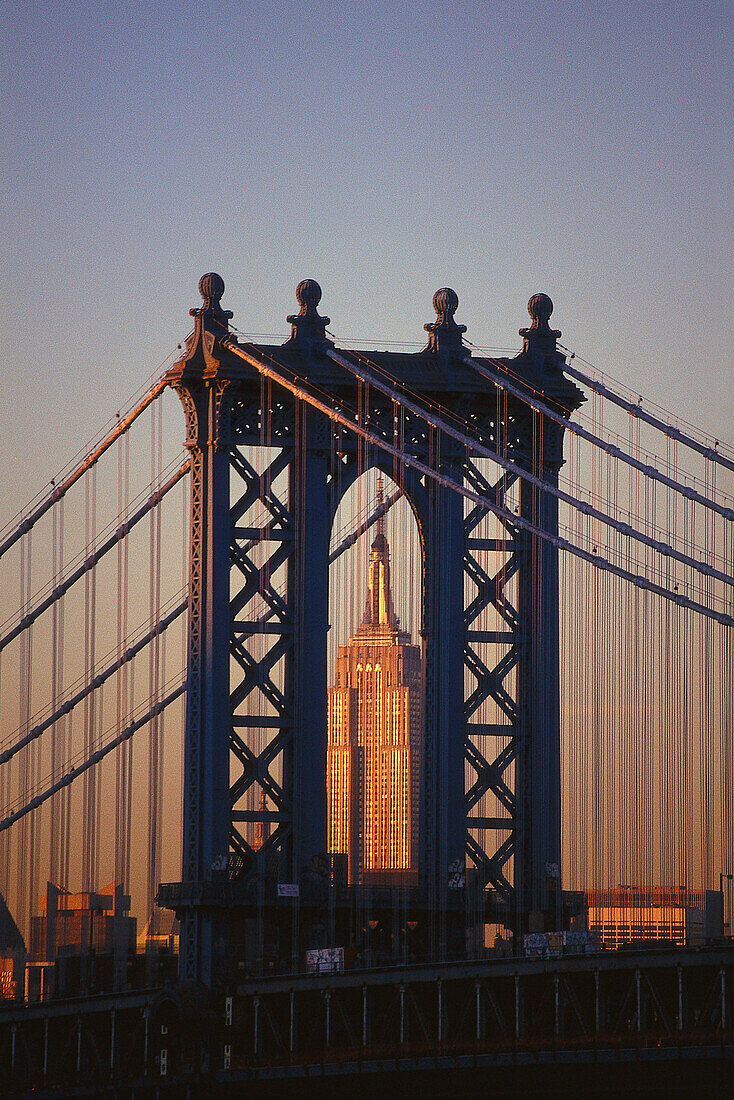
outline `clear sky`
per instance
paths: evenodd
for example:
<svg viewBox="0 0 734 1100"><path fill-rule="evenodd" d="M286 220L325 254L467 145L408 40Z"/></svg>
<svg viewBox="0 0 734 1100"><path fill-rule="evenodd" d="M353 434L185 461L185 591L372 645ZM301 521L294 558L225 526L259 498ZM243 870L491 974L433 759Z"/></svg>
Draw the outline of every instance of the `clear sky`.
<svg viewBox="0 0 734 1100"><path fill-rule="evenodd" d="M732 439L732 256L732 68L734 16L731 2L463 2L384 0L219 2L100 0L2 0L2 258L0 282L4 352L1 377L0 454L7 484L2 519L37 491L154 370L187 330L201 272L217 269L228 283L225 301L240 329L283 332L299 279L318 278L334 331L348 339L420 340L435 288L451 284L461 297L459 316L474 343L515 347L530 292L550 292L564 343L607 372L724 439Z"/></svg>

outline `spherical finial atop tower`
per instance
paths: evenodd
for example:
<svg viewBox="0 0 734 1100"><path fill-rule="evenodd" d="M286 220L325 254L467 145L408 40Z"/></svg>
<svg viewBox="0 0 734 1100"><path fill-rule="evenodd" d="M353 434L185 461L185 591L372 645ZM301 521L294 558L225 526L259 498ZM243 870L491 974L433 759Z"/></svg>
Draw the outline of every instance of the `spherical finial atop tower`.
<svg viewBox="0 0 734 1100"><path fill-rule="evenodd" d="M530 327L520 329L519 333L525 340L525 352L531 351L531 347L545 355L555 348L555 340L561 336L561 332L550 328L549 321L553 311L553 301L546 293L536 293L531 296L527 304L527 308L532 320Z"/></svg>
<svg viewBox="0 0 734 1100"><path fill-rule="evenodd" d="M213 302L218 302L224 294L225 286L223 278L217 272L209 272L202 275L199 281L199 291L204 302L204 307L206 308L211 306Z"/></svg>
<svg viewBox="0 0 734 1100"><path fill-rule="evenodd" d="M527 307L533 322L531 327L535 329L540 328L546 328L553 310L553 303L550 297L544 293L536 293L529 299Z"/></svg>
<svg viewBox="0 0 734 1100"><path fill-rule="evenodd" d="M465 354L462 344L462 335L466 330L466 326L456 324L454 316L459 304L458 294L451 287L444 287L437 290L433 296L433 304L437 317L436 321L424 325L424 330L429 333L428 351L449 355L458 354Z"/></svg>
<svg viewBox="0 0 734 1100"><path fill-rule="evenodd" d="M218 335L222 328L228 329L228 321L233 315L231 311L222 309L220 301L225 289L224 279L217 272L206 272L199 280L199 291L203 300L203 306L190 310L191 316L202 318L206 327L214 326Z"/></svg>
<svg viewBox="0 0 734 1100"><path fill-rule="evenodd" d="M436 312L439 323L446 323L455 313L458 308L459 300L457 293L452 288L444 287L436 291L433 297L433 306Z"/></svg>
<svg viewBox="0 0 734 1100"><path fill-rule="evenodd" d="M316 280L312 279L304 279L298 285L296 289L296 297L301 309L301 313L307 313L311 307L315 310L322 298L322 291L320 286Z"/></svg>
<svg viewBox="0 0 734 1100"><path fill-rule="evenodd" d="M321 287L315 279L303 279L296 288L296 297L300 308L298 314L289 315L287 319L292 324L292 333L291 340L306 350L317 350L327 342L325 334L326 325L330 324L330 318L319 315L317 308L321 300L322 294Z"/></svg>

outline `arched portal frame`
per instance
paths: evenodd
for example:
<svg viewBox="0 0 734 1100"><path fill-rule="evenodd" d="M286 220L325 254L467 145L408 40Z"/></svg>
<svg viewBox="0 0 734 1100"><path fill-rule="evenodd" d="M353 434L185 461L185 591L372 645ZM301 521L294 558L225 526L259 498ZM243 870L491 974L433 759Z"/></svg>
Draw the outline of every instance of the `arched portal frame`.
<svg viewBox="0 0 734 1100"><path fill-rule="evenodd" d="M465 855L464 826L463 645L463 549L462 498L448 488L428 483L407 464L400 469L400 483L417 525L422 560L421 635L424 653L425 682L424 731L419 828L421 885L429 904L437 913L446 903L450 866L458 861L463 868ZM356 446L340 474L340 491L333 496L331 523L343 498L361 476L371 469L378 470L391 480L395 479L395 463L373 446L360 456Z"/></svg>
<svg viewBox="0 0 734 1100"><path fill-rule="evenodd" d="M411 467L403 466L399 475L401 493L409 506L416 524L421 556L421 619L418 631L422 638L425 633L425 624L426 538L428 511L428 496L422 479ZM383 474L388 480L388 484L397 484L395 462L385 457L384 453L372 447L367 453L366 465L358 466L356 462L350 460L342 465L339 477L339 489L332 494L330 512L330 530L332 530L338 511L347 495L361 478L373 471Z"/></svg>

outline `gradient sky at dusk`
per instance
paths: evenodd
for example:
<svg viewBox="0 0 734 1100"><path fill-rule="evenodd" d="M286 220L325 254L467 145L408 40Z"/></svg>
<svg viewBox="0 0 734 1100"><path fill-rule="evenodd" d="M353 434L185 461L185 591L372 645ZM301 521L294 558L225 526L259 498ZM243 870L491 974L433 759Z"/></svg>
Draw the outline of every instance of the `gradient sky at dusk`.
<svg viewBox="0 0 734 1100"><path fill-rule="evenodd" d="M565 344L596 365L723 439L733 439L732 302L733 291L732 134L734 10L730 2L443 3L358 0L227 2L4 2L2 11L2 261L0 283L4 338L0 455L7 479L2 521L38 490L154 370L187 331L200 273L214 268L224 276L235 325L250 332L284 332L299 278L316 277L325 289L322 307L337 334L357 340L421 340L435 288L451 284L460 295L459 319L474 343L514 348L530 292L550 292Z"/></svg>

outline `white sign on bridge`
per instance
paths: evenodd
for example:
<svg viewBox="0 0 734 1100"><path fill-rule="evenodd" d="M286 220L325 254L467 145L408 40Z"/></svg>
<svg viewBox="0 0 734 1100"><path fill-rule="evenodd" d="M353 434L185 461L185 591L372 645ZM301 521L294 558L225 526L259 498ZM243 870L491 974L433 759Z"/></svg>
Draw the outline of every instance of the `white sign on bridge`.
<svg viewBox="0 0 734 1100"><path fill-rule="evenodd" d="M344 947L335 947L306 951L306 958L307 972L314 973L340 972L344 970Z"/></svg>

